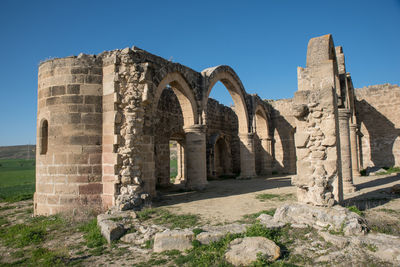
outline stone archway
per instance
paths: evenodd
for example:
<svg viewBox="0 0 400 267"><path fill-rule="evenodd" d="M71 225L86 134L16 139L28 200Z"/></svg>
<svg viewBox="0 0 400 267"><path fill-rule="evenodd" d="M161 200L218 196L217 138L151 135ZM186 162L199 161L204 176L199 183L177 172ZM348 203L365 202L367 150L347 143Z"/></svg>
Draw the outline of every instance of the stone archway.
<svg viewBox="0 0 400 267"><path fill-rule="evenodd" d="M238 118L238 133L240 141L240 172L241 170L240 178L245 179L257 176L256 175L255 168L255 162L253 133L250 131L249 122L248 110L246 99L246 93L243 85L236 73L228 66L216 66L218 67L209 68L202 71L202 75L206 78L206 85L204 89L202 102L203 116L203 120L207 120L206 108L210 93L216 83L220 81L226 88L232 97L234 104L234 111Z"/></svg>
<svg viewBox="0 0 400 267"><path fill-rule="evenodd" d="M170 72L165 75L158 84L154 94L154 100L152 104L157 105L160 97L165 88L171 88L175 94L179 102L183 117L183 129L185 137L185 150L184 157L186 175L186 187L190 189L203 189L207 183L206 176L206 160L205 127L198 124L198 107L193 89L185 79L179 72ZM153 106L153 111L156 108Z"/></svg>

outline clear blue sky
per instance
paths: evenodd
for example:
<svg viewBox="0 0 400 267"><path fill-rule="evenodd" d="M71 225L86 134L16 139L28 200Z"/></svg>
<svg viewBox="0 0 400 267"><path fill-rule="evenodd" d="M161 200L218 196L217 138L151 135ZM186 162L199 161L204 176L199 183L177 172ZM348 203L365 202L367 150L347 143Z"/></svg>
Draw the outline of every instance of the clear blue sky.
<svg viewBox="0 0 400 267"><path fill-rule="evenodd" d="M236 71L248 92L259 94L262 98L275 99L292 97L297 87L297 66L305 66L308 39L332 32L335 44L343 46L346 58L347 69L352 75L355 87L386 83L400 84L400 0L320 1L277 0L261 1L188 1L109 1L70 1L33 1L1 0L0 5L0 49L2 53L0 68L0 145L35 143L37 100L37 71L39 61L54 57L64 57L81 53L96 54L103 51L128 47L135 45L150 52L200 71L208 67L224 64L229 65ZM233 103L225 89L217 85L211 95L226 104Z"/></svg>

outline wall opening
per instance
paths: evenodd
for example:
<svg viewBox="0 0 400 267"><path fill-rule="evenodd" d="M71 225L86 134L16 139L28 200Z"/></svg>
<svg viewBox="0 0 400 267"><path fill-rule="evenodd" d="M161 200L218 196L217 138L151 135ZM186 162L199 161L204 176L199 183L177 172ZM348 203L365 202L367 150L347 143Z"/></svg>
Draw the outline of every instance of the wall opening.
<svg viewBox="0 0 400 267"><path fill-rule="evenodd" d="M41 155L45 155L47 153L48 147L48 122L47 120L43 120L40 127L39 141L40 143L40 153Z"/></svg>
<svg viewBox="0 0 400 267"><path fill-rule="evenodd" d="M171 138L169 142L170 154L170 181L169 179L170 184L181 184L185 182L186 181L185 176L185 158L183 140L180 140Z"/></svg>

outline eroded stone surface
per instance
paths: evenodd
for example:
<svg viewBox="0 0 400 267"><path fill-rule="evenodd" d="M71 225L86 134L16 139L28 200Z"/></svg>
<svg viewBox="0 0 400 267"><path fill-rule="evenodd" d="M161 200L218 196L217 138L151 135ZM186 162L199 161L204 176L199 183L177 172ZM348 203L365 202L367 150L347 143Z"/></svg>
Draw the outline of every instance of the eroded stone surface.
<svg viewBox="0 0 400 267"><path fill-rule="evenodd" d="M163 232L156 234L154 240L154 249L153 247L154 252L161 252L169 250L174 250L174 249L182 251L192 248L192 241L194 238L194 233L190 230L167 230Z"/></svg>
<svg viewBox="0 0 400 267"><path fill-rule="evenodd" d="M264 237L247 237L245 238L239 238L234 240L229 244L229 248L225 255L226 260L230 263L236 266L247 266L252 262L257 260L257 256L259 255L270 261L274 261L280 257L280 247L278 246L272 241Z"/></svg>
<svg viewBox="0 0 400 267"><path fill-rule="evenodd" d="M305 224L320 230L324 229L338 231L336 232L341 232L346 235L364 235L367 231L367 225L365 220L355 213L351 212L345 208L336 205L331 208L321 207L316 207L304 204L287 204L277 209L274 215L274 220L280 222L288 223Z"/></svg>

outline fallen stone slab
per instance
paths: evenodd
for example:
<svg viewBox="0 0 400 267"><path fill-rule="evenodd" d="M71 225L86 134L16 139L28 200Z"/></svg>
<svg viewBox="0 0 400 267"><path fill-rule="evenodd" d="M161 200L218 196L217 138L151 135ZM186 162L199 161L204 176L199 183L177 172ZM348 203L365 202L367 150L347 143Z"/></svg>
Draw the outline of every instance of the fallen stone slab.
<svg viewBox="0 0 400 267"><path fill-rule="evenodd" d="M169 250L175 250L184 251L192 248L192 242L194 239L194 233L190 230L186 229L184 230L167 230L161 233L156 233L154 241L154 246L153 248L154 252L161 252Z"/></svg>
<svg viewBox="0 0 400 267"><path fill-rule="evenodd" d="M257 219L259 220L262 225L269 229L276 229L281 228L285 226L285 223L281 222L278 222L274 221L273 217L267 214L261 214Z"/></svg>
<svg viewBox="0 0 400 267"><path fill-rule="evenodd" d="M97 222L97 223L100 229L102 235L104 236L108 243L110 243L115 240L118 240L121 236L125 234L126 230L123 225L123 224L110 220L106 219L104 219Z"/></svg>
<svg viewBox="0 0 400 267"><path fill-rule="evenodd" d="M272 241L264 237L248 237L244 238L238 238L232 241L229 245L228 251L225 254L225 259L230 263L236 266L247 266L253 262L257 260L258 255L270 261L274 261L280 257L280 247L278 246Z"/></svg>
<svg viewBox="0 0 400 267"><path fill-rule="evenodd" d="M327 242L329 242L336 246L340 248L343 248L347 246L350 242L350 238L345 237L336 235L333 235L327 232L323 231L318 231L319 235Z"/></svg>
<svg viewBox="0 0 400 267"><path fill-rule="evenodd" d="M353 212L352 212L345 208L338 205L331 207L321 207L304 204L286 204L276 210L274 217L274 221L279 222L295 224L305 224L319 230L333 230L338 232L342 232L346 235L362 235L366 233L368 229L365 219Z"/></svg>
<svg viewBox="0 0 400 267"><path fill-rule="evenodd" d="M200 243L205 244L209 244L212 242L216 242L223 238L226 234L230 233L233 234L237 234L244 233L249 225L243 224L227 224L229 225L217 226L212 226L204 227L204 232L202 232L196 236L196 238Z"/></svg>

